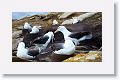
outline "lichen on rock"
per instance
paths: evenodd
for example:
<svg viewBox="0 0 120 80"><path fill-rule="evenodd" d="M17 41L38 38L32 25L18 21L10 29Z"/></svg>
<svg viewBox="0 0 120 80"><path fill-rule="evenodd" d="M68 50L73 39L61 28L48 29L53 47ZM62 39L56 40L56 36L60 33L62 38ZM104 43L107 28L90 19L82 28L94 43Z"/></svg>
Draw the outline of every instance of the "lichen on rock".
<svg viewBox="0 0 120 80"><path fill-rule="evenodd" d="M73 57L71 57L63 61L64 62L101 62L102 60L102 52L100 51L89 51L89 53L80 53Z"/></svg>

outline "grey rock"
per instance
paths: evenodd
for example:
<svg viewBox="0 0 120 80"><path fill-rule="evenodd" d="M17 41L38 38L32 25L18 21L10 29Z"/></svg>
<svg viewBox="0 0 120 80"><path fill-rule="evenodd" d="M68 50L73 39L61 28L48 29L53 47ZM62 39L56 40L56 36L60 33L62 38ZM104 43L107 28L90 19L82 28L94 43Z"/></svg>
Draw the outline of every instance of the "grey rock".
<svg viewBox="0 0 120 80"><path fill-rule="evenodd" d="M67 19L69 20L66 20L60 25L71 24L73 23L73 19Z"/></svg>
<svg viewBox="0 0 120 80"><path fill-rule="evenodd" d="M90 13L86 13L76 17L72 17L78 20L79 21L83 21L83 20L92 16L96 14L98 12L94 12ZM73 24L73 19L67 19L69 20L65 20L62 24L62 25L69 24Z"/></svg>
<svg viewBox="0 0 120 80"><path fill-rule="evenodd" d="M16 27L16 29L21 30L23 29L23 26L18 26L20 27Z"/></svg>
<svg viewBox="0 0 120 80"><path fill-rule="evenodd" d="M12 62L31 62L31 60L27 60L19 58L15 56L12 56Z"/></svg>
<svg viewBox="0 0 120 80"><path fill-rule="evenodd" d="M12 38L15 39L19 37L20 35L21 33L22 35L22 30L18 30L20 31L16 31L12 33Z"/></svg>
<svg viewBox="0 0 120 80"><path fill-rule="evenodd" d="M59 18L59 19L63 19L66 18L74 13L75 12L66 12L62 14Z"/></svg>
<svg viewBox="0 0 120 80"><path fill-rule="evenodd" d="M16 52L18 44L22 41L22 38L17 38L19 39L13 39L12 42L12 50L14 51L15 50Z"/></svg>
<svg viewBox="0 0 120 80"><path fill-rule="evenodd" d="M92 16L96 14L98 12L88 12L90 13L86 13L81 15L77 17L72 17L75 18L80 21L84 21L83 20Z"/></svg>

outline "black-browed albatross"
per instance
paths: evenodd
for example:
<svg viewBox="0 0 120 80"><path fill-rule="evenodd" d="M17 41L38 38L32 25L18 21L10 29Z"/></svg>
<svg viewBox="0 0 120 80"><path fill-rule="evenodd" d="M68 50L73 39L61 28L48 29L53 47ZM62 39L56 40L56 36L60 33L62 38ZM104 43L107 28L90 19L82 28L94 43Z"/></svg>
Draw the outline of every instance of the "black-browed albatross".
<svg viewBox="0 0 120 80"><path fill-rule="evenodd" d="M74 45L79 45L79 42L84 40L87 39L91 39L92 37L92 33L88 32L71 32L64 27L66 26L59 26L55 32L55 33L59 31L63 33L65 41L66 40L68 39L71 40L76 44Z"/></svg>
<svg viewBox="0 0 120 80"><path fill-rule="evenodd" d="M37 38L31 43L33 44L37 45L35 46L38 47L40 52L42 52L40 51L46 49L46 48L51 41L53 42L54 36L53 32L49 32L47 33L43 36Z"/></svg>
<svg viewBox="0 0 120 80"><path fill-rule="evenodd" d="M32 42L33 41L35 41L33 40L44 35L44 31L42 29L38 29L37 26L34 26L32 29L32 31L30 33L23 37L23 42L24 42L26 47L30 47Z"/></svg>
<svg viewBox="0 0 120 80"><path fill-rule="evenodd" d="M34 59L36 55L37 56L39 53L39 49L35 50L32 50L25 48L25 43L24 42L20 42L18 45L17 50L17 55L16 53L17 57L18 57L22 59Z"/></svg>
<svg viewBox="0 0 120 80"><path fill-rule="evenodd" d="M32 30L32 26L27 22L25 22L25 23L22 30L22 36L24 36L31 32Z"/></svg>

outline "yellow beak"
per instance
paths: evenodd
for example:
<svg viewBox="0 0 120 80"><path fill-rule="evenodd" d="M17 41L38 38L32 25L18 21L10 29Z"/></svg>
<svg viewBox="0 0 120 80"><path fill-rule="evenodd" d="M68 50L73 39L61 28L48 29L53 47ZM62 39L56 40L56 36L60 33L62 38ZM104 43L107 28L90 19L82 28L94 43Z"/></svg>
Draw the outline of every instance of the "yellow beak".
<svg viewBox="0 0 120 80"><path fill-rule="evenodd" d="M57 33L59 31L57 30L53 33Z"/></svg>

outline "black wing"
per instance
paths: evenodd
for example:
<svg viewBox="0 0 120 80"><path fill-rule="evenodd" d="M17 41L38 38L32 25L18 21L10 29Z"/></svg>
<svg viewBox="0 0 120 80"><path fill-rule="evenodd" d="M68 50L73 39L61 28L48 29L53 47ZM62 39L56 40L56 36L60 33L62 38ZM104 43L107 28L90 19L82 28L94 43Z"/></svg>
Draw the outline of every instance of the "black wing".
<svg viewBox="0 0 120 80"><path fill-rule="evenodd" d="M63 47L64 43L54 43L52 46L53 51L63 49L64 47L64 45Z"/></svg>
<svg viewBox="0 0 120 80"><path fill-rule="evenodd" d="M54 42L61 42L59 43L64 42L64 36L62 32L58 31L58 32L54 34Z"/></svg>
<svg viewBox="0 0 120 80"><path fill-rule="evenodd" d="M38 33L40 35L38 36L42 36L46 33L41 29L40 28Z"/></svg>
<svg viewBox="0 0 120 80"><path fill-rule="evenodd" d="M102 45L102 37L92 37L91 39L87 39L83 41L80 42L80 46L85 46L83 45L90 46L95 46L99 49Z"/></svg>
<svg viewBox="0 0 120 80"><path fill-rule="evenodd" d="M79 39L86 35L89 35L91 33L89 32L75 32L71 34L70 33L69 37Z"/></svg>
<svg viewBox="0 0 120 80"><path fill-rule="evenodd" d="M26 47L30 47L32 41L35 39L39 36L38 33L36 34L26 34L28 35L24 36L23 41L25 43Z"/></svg>
<svg viewBox="0 0 120 80"><path fill-rule="evenodd" d="M39 50L29 50L28 53L28 55L33 56L37 56L39 54Z"/></svg>
<svg viewBox="0 0 120 80"><path fill-rule="evenodd" d="M30 33L32 30L28 29L23 29L22 32L22 36L24 36Z"/></svg>
<svg viewBox="0 0 120 80"><path fill-rule="evenodd" d="M45 44L49 38L48 36L44 36L39 38L38 38L33 41L34 44Z"/></svg>

